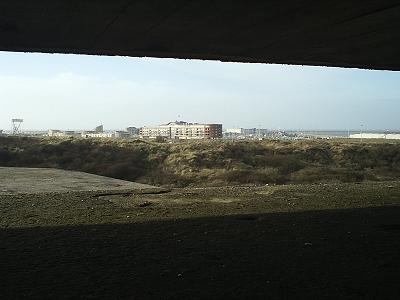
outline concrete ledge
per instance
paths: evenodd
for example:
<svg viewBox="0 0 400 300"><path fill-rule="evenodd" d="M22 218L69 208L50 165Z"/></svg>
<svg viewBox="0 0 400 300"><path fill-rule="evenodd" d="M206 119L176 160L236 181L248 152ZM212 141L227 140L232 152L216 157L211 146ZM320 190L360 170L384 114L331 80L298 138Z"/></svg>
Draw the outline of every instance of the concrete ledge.
<svg viewBox="0 0 400 300"><path fill-rule="evenodd" d="M80 172L54 169L34 168L26 168L0 167L0 195L21 194L53 193L74 192L97 192L100 194L142 194L167 192L168 190L149 185L121 180Z"/></svg>

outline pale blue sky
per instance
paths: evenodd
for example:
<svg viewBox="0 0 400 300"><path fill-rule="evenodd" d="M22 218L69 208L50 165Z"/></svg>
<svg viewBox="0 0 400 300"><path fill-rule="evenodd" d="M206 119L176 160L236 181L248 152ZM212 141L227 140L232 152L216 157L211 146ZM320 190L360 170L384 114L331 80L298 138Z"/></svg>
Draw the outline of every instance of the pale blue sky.
<svg viewBox="0 0 400 300"><path fill-rule="evenodd" d="M108 129L120 129L131 126L155 125L178 119L195 122L223 123L224 127L259 127L275 129L358 129L362 123L365 129L400 129L400 72L259 64L224 63L211 61L116 57L48 54L0 53L0 129L10 129L10 118L25 118L24 129L46 130L50 128L57 129L90 129L102 123Z"/></svg>

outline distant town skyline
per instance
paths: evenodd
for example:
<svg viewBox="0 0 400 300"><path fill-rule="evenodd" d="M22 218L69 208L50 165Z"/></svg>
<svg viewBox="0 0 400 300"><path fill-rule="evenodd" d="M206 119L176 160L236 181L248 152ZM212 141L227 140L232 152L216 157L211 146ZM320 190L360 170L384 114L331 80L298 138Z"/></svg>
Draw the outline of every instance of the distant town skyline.
<svg viewBox="0 0 400 300"><path fill-rule="evenodd" d="M212 61L95 56L48 54L33 54L0 52L0 130L11 130L11 118L24 118L24 130L73 129L89 130L103 123L105 129L121 129L130 126L151 126L178 120L202 123L221 123L226 128L254 128L320 130L332 129L395 130L400 129L399 115L400 107L400 72L333 68L259 64L227 63Z"/></svg>

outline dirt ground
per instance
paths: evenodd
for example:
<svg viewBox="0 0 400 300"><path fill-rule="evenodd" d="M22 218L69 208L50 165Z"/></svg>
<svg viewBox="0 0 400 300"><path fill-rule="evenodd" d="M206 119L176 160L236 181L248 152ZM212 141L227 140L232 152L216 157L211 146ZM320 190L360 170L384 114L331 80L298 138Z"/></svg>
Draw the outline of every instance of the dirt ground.
<svg viewBox="0 0 400 300"><path fill-rule="evenodd" d="M139 195L132 194L108 195L97 192L83 192L0 195L0 294L3 299L233 299L399 299L400 243L400 182L366 182L359 184L329 184L246 187L200 188L175 189L168 193Z"/></svg>

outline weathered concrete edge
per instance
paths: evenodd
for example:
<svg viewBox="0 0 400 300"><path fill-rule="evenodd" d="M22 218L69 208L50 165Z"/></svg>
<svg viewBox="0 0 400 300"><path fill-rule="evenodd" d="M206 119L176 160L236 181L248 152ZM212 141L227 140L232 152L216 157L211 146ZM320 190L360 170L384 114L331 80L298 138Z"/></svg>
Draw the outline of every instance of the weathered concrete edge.
<svg viewBox="0 0 400 300"><path fill-rule="evenodd" d="M164 188L158 187L152 187L154 188L138 189L118 189L96 190L62 191L57 191L47 192L43 191L27 192L0 192L0 198L4 196L19 196L40 195L86 195L94 197L108 196L117 195L135 195L158 194L162 194L171 192L171 189Z"/></svg>

